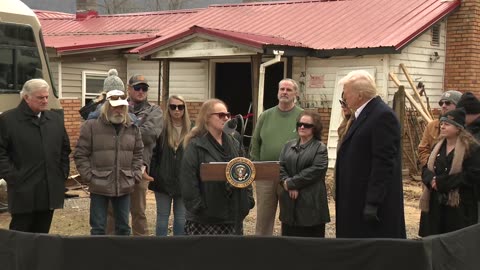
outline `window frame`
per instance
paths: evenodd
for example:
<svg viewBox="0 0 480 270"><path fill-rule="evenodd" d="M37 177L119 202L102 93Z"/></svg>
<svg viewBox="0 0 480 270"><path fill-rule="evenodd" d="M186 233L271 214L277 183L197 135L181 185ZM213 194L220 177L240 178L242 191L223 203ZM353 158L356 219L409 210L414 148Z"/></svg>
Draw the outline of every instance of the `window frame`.
<svg viewBox="0 0 480 270"><path fill-rule="evenodd" d="M86 98L94 98L98 96L101 92L102 91L94 93L92 92L87 92L87 80L89 76L94 77L102 77L103 79L107 78L108 74L108 72L98 71L89 70L85 70L83 71L82 72L82 93L81 97L82 107L86 105Z"/></svg>

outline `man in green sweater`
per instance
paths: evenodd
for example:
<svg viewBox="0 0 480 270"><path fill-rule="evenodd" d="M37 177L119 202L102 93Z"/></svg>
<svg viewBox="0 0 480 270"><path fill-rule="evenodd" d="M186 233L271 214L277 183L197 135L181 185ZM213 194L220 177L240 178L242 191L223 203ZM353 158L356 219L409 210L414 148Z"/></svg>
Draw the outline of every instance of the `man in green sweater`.
<svg viewBox="0 0 480 270"><path fill-rule="evenodd" d="M282 149L286 142L297 137L296 128L296 121L303 109L295 105L295 101L298 91L298 85L296 81L291 79L283 79L279 84L279 88L277 96L279 101L278 105L263 112L260 116L256 125L252 140L251 151L251 156L254 161L278 161ZM256 188L257 210L256 235L272 235L278 201L277 191L278 181L264 181L256 179L260 181L255 181Z"/></svg>

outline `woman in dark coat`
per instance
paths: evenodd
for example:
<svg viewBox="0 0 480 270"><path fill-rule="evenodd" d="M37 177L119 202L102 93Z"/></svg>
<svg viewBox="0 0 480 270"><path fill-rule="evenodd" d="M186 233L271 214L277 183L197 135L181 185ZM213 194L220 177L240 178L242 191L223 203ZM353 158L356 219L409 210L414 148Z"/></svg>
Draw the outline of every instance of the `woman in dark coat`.
<svg viewBox="0 0 480 270"><path fill-rule="evenodd" d="M254 204L251 187L242 189L234 187L224 180L204 182L200 180L200 167L201 163L218 162L227 162L234 158L239 156L240 145L230 136L223 132L224 124L230 117L225 103L217 99L206 100L200 109L195 126L187 136L184 141L185 150L180 173L181 192L186 208L186 215L185 234L190 235L208 234L212 235L225 234L242 234L237 229Z"/></svg>
<svg viewBox="0 0 480 270"><path fill-rule="evenodd" d="M281 166L280 175L281 180L280 184L283 190L280 196L280 220L282 223L282 235L287 236L320 237L325 237L325 223L330 221L326 188L325 183L325 178L328 162L327 148L320 140L322 129L320 114L309 111L305 111L301 113L297 122L297 131L299 138L286 143L280 155L280 162Z"/></svg>
<svg viewBox="0 0 480 270"><path fill-rule="evenodd" d="M445 113L440 120L440 140L435 146L431 153L426 166L423 170L422 177L423 183L429 188L424 190L420 203L422 213L419 232L420 237L450 232L475 224L478 217L474 186L479 181L480 169L480 160L479 145L472 135L464 129L465 119L465 112L462 108Z"/></svg>
<svg viewBox="0 0 480 270"><path fill-rule="evenodd" d="M171 210L173 202L174 219L173 224L173 235L183 235L185 222L185 207L181 197L179 177L180 169L180 165L183 155L183 140L186 134L190 131L191 127L188 111L184 98L176 95L171 95L167 102L168 106L168 112L164 114L164 127L162 135L158 139L151 162L151 170L154 181L149 183L149 189L154 191L157 205L156 236L167 236L168 232L168 224Z"/></svg>

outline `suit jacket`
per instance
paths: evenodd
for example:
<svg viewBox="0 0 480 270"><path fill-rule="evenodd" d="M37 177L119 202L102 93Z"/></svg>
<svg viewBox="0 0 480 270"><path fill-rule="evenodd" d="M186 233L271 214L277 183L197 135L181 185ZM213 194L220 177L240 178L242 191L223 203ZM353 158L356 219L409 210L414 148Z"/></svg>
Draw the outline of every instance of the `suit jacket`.
<svg viewBox="0 0 480 270"><path fill-rule="evenodd" d="M336 167L336 237L355 238L372 238L376 237L389 238L406 238L404 215L402 179L401 174L401 139L400 124L393 110L382 101L380 97L376 97L367 104L344 137L337 154ZM368 203L378 208L377 214L380 220L376 223L368 222L364 220L363 210Z"/></svg>

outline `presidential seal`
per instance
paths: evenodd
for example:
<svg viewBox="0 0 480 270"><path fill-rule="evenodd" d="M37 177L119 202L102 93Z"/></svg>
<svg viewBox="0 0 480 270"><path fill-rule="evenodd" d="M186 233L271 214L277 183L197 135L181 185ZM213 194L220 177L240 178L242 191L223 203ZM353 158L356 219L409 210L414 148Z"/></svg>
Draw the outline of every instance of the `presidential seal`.
<svg viewBox="0 0 480 270"><path fill-rule="evenodd" d="M228 162L226 169L226 177L228 182L233 186L239 188L243 188L247 187L254 181L255 175L255 168L253 163L249 159L241 157L237 157Z"/></svg>

